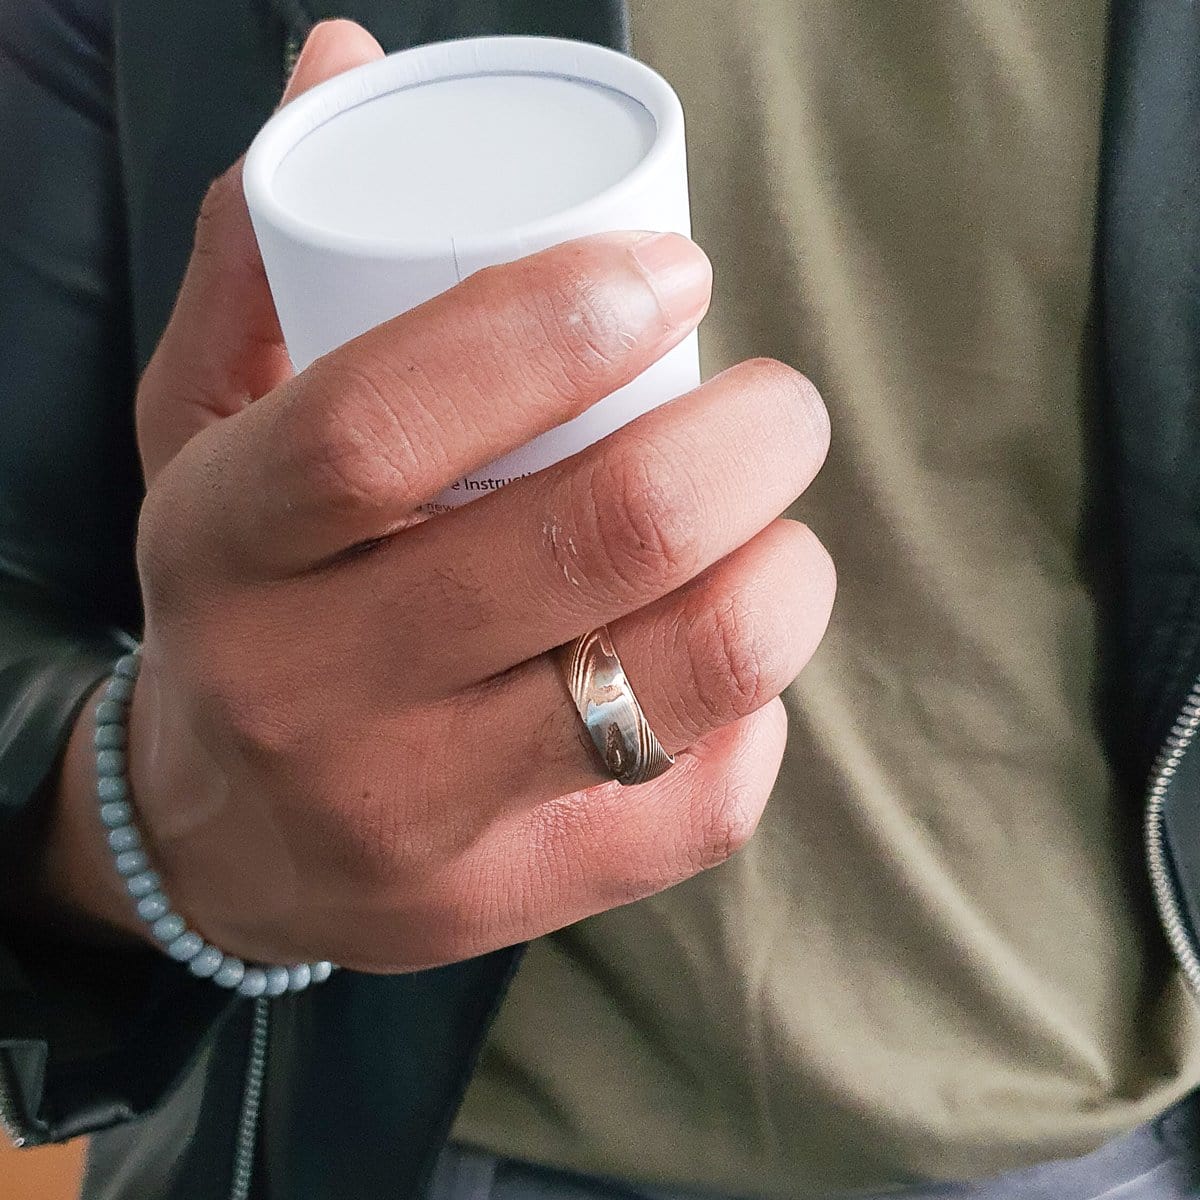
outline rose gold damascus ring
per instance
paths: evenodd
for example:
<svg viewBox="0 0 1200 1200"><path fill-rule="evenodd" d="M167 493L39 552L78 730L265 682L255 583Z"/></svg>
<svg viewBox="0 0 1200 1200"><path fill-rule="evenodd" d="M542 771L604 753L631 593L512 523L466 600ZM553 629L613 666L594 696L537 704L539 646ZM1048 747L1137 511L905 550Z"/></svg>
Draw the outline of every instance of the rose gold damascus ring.
<svg viewBox="0 0 1200 1200"><path fill-rule="evenodd" d="M634 785L649 781L663 774L674 762L674 758L666 752L649 726L613 646L607 626L601 626L561 649L564 677L575 704L606 771L622 785Z"/></svg>

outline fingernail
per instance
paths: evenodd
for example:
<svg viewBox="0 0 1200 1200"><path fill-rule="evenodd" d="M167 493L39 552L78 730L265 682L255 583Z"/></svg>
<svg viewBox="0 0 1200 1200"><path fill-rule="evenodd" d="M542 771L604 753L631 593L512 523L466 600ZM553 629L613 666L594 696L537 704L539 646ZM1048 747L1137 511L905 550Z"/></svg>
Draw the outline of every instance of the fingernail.
<svg viewBox="0 0 1200 1200"><path fill-rule="evenodd" d="M678 233L653 234L635 243L630 252L644 272L668 319L676 326L691 321L707 304L711 289L712 271L708 259L694 242Z"/></svg>

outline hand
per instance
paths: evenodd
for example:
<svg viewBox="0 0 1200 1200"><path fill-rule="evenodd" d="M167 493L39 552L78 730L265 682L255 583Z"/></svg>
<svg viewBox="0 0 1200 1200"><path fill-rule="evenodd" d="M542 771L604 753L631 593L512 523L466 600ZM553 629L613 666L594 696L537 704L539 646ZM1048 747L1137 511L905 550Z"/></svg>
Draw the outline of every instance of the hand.
<svg viewBox="0 0 1200 1200"><path fill-rule="evenodd" d="M786 728L778 693L797 675L824 633L835 580L829 558L805 526L776 518L817 472L827 449L828 421L815 389L792 369L766 360L743 364L554 467L429 521L414 515L449 482L569 418L631 379L694 328L707 306L711 276L704 256L684 237L619 234L583 239L474 276L444 295L369 332L291 379L234 167L211 188L176 311L139 390L137 425L149 485L137 544L146 615L142 674L131 706L130 769L137 812L175 905L199 931L229 952L264 961L328 958L362 970L400 971L453 961L526 939L666 887L725 859L752 835L779 767ZM658 781L629 790L604 779L549 651L605 622L652 726L678 764ZM359 28L339 22L317 27L291 91L379 52Z"/></svg>

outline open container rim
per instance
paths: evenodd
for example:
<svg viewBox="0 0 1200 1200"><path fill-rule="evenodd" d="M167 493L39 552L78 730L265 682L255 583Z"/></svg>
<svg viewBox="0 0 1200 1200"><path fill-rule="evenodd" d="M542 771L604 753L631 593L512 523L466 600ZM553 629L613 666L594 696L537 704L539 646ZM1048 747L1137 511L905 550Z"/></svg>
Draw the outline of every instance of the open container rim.
<svg viewBox="0 0 1200 1200"><path fill-rule="evenodd" d="M298 242L344 255L411 260L445 255L447 244L463 256L485 253L499 241L516 244L559 241L588 221L589 210L607 208L624 193L635 191L659 169L660 160L684 139L682 105L665 79L644 64L618 51L584 42L545 37L505 36L459 39L402 50L318 84L276 113L255 137L243 165L243 188L253 219L263 221ZM305 137L341 114L388 94L451 79L513 74L566 78L616 91L647 108L657 129L648 153L621 178L589 199L529 222L492 233L433 238L377 237L336 230L301 217L278 199L274 186L276 171L285 158Z"/></svg>

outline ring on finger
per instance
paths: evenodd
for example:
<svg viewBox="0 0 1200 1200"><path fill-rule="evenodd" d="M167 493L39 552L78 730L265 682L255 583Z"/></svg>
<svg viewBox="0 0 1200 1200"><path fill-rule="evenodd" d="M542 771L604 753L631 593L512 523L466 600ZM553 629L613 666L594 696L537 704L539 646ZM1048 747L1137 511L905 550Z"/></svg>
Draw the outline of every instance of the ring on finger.
<svg viewBox="0 0 1200 1200"><path fill-rule="evenodd" d="M657 778L673 765L674 757L667 753L652 730L627 678L606 626L602 625L563 647L560 652L563 675L576 707L605 770L622 785L635 785Z"/></svg>

